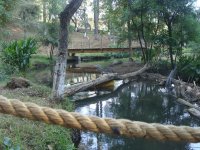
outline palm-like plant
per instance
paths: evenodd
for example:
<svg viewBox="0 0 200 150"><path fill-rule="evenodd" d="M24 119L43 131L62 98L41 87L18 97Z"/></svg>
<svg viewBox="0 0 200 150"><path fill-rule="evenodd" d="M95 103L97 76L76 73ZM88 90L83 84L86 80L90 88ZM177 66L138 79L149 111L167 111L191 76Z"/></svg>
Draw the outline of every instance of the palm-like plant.
<svg viewBox="0 0 200 150"><path fill-rule="evenodd" d="M12 42L6 46L4 46L1 57L4 63L17 67L19 70L20 71L25 72L29 66L30 62L31 55L36 53L37 47L37 41L35 39L29 38L25 40L20 40Z"/></svg>

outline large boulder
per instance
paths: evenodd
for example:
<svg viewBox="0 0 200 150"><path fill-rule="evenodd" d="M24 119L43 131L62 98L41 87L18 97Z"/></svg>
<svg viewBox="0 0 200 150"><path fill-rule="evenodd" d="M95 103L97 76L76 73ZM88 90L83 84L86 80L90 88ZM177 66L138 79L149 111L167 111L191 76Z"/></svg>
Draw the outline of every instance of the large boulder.
<svg viewBox="0 0 200 150"><path fill-rule="evenodd" d="M8 82L6 86L6 88L12 89L21 88L26 88L30 86L31 85L29 80L26 79L21 77L14 77L10 79L12 80Z"/></svg>

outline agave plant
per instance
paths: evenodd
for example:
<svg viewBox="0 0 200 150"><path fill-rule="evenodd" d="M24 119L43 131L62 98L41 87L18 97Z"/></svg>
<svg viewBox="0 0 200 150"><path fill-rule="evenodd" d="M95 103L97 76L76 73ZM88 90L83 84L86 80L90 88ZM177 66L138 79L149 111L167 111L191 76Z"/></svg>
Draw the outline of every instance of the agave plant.
<svg viewBox="0 0 200 150"><path fill-rule="evenodd" d="M27 38L29 39L21 40L20 40L12 42L3 48L2 55L1 57L4 63L14 66L16 66L19 70L20 71L25 72L29 66L30 62L31 55L36 53L37 48L37 42L36 40L32 38Z"/></svg>

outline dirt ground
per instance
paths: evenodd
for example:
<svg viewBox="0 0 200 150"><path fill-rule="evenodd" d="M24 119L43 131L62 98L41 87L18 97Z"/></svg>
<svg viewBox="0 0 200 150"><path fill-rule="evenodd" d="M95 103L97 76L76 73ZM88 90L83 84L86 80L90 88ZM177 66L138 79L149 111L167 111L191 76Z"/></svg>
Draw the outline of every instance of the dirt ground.
<svg viewBox="0 0 200 150"><path fill-rule="evenodd" d="M92 64L77 64L79 65L75 67L77 68L71 68L67 69L68 75L71 73L98 73L96 74L101 73L113 73L124 74L137 71L138 70L142 68L143 66L143 64L132 61L132 62L130 61L122 62L118 61L120 62L111 63L104 67L103 66L102 68L100 64L100 69L99 70L98 65Z"/></svg>
<svg viewBox="0 0 200 150"><path fill-rule="evenodd" d="M114 73L123 74L127 73L134 72L142 68L143 66L142 64L134 62L135 61L131 61L127 62L124 62L120 64L116 64L112 65L114 64L109 65L106 69L107 70Z"/></svg>

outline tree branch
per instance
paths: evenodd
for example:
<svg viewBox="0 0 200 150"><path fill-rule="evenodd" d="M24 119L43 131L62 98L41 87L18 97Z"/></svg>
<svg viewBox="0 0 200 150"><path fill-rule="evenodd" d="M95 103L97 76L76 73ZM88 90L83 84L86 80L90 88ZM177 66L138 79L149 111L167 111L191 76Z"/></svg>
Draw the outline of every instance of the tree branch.
<svg viewBox="0 0 200 150"><path fill-rule="evenodd" d="M72 0L65 8L60 14L60 16L64 17L65 18L71 19L74 14L80 6L81 5L83 0Z"/></svg>

